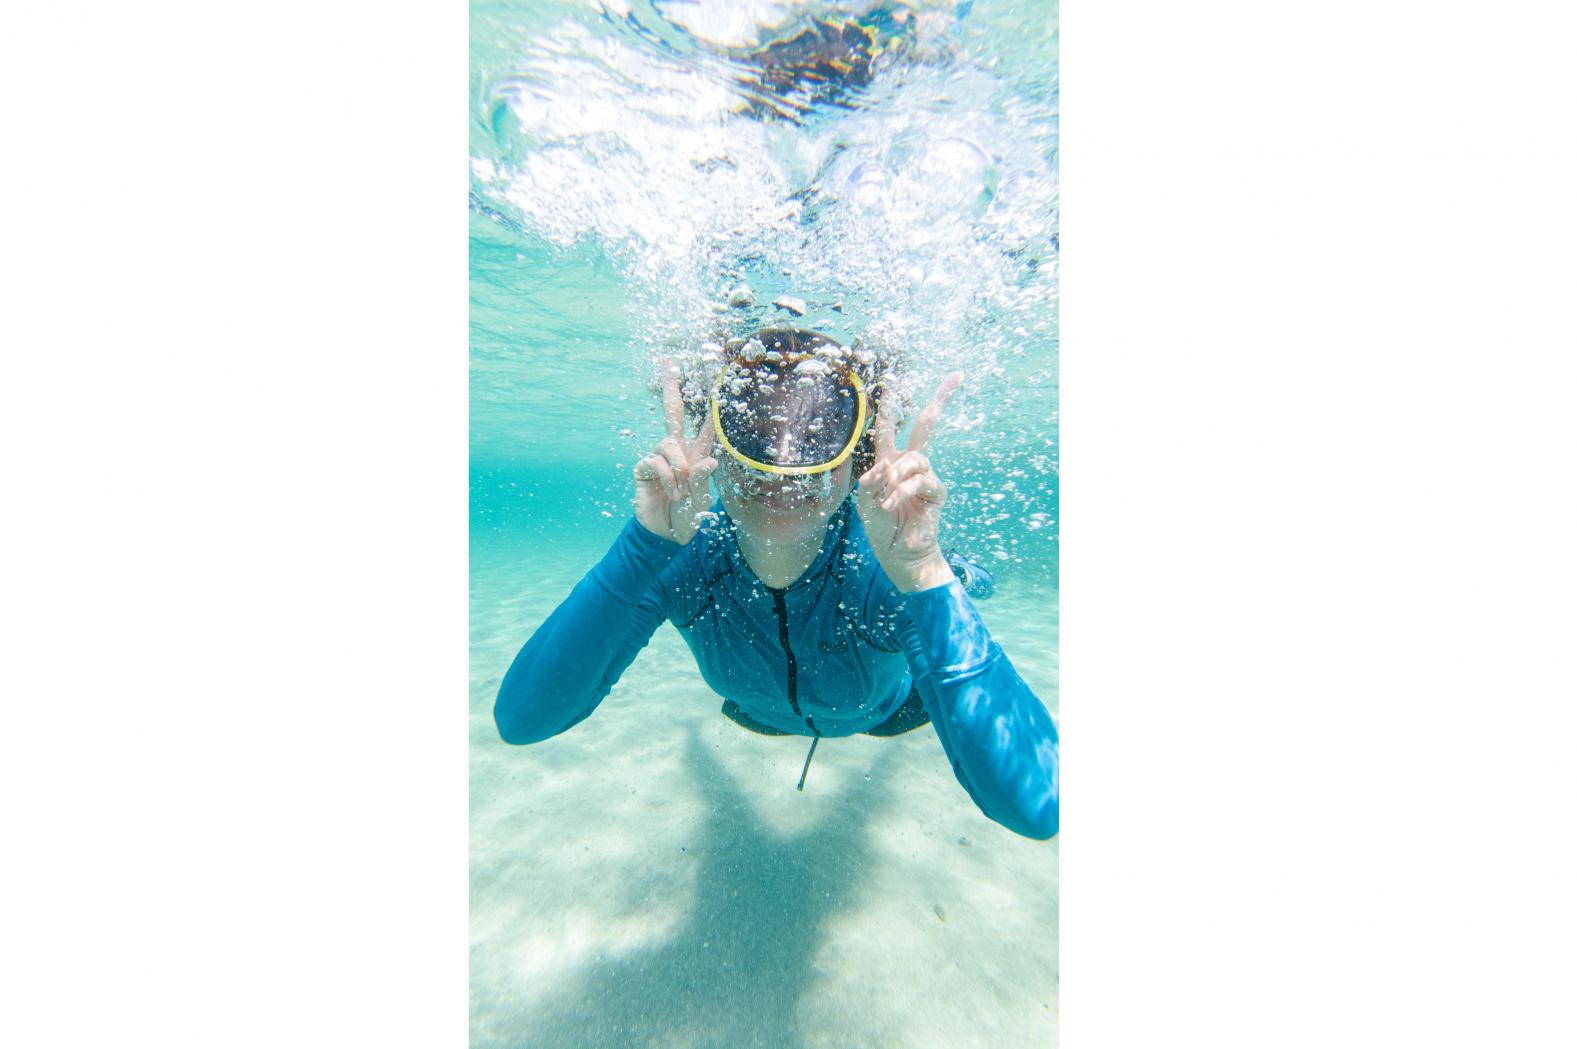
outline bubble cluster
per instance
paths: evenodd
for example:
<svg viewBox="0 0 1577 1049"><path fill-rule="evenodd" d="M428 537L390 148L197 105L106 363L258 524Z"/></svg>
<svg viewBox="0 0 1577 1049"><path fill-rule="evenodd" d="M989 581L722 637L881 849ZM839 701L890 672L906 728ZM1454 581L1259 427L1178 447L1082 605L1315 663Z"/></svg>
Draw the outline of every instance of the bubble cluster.
<svg viewBox="0 0 1577 1049"><path fill-rule="evenodd" d="M631 374L649 381L658 356L679 360L691 398L704 400L727 343L773 323L816 330L892 366L890 390L914 411L953 370L965 375L932 458L954 457L952 520L983 540L1006 515L1020 514L1014 536L984 544L1010 561L1056 532L1056 294L1058 213L1055 80L1028 81L972 31L967 3L677 2L552 4L511 58L477 84L478 126L471 159L473 201L493 220L563 251L594 246L620 275L632 338ZM855 20L877 43L867 79L835 104L762 110L762 95L782 87L782 69L765 65L764 50L838 19ZM624 418L627 455L647 436Z"/></svg>

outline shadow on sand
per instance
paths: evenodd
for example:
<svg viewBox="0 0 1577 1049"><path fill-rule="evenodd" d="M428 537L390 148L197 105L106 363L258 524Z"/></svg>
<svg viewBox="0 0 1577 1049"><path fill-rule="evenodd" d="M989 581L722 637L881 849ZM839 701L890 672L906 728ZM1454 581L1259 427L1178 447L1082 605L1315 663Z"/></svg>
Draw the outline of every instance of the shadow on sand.
<svg viewBox="0 0 1577 1049"><path fill-rule="evenodd" d="M866 827L882 813L866 808L885 791L844 790L843 803L863 808L860 818L840 817L828 825L786 840L763 831L729 776L692 730L686 744L686 761L698 785L709 817L688 849L698 863L695 904L683 924L667 942L631 956L591 963L572 989L528 1015L513 1044L534 1049L790 1049L806 1044L798 1019L800 997L819 976L814 960L828 919L857 904L861 878L870 857ZM881 782L891 754L884 749L871 769L872 787Z"/></svg>

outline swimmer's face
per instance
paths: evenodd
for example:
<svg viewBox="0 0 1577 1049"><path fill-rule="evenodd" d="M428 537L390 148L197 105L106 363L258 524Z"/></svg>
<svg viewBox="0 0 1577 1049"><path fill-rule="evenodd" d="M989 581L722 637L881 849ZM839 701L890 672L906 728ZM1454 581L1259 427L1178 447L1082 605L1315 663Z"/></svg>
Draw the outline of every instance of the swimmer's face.
<svg viewBox="0 0 1577 1049"><path fill-rule="evenodd" d="M724 463L717 475L725 508L736 519L767 522L829 517L848 495L851 487L851 465L847 460L832 471L809 475L787 476L769 474L752 469L725 454L720 457Z"/></svg>
<svg viewBox="0 0 1577 1049"><path fill-rule="evenodd" d="M767 528L791 526L829 517L850 493L853 469L849 457L867 406L860 379L837 344L812 332L764 330L746 342L717 375L710 404L721 452L716 477L729 515ZM772 469L811 470L845 456L837 468L808 473L778 473Z"/></svg>

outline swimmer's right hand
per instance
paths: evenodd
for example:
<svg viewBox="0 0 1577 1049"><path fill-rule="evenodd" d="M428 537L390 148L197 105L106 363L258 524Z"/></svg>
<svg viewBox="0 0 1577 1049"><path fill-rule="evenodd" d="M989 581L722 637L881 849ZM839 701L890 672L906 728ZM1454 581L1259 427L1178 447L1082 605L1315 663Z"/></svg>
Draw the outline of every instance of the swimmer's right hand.
<svg viewBox="0 0 1577 1049"><path fill-rule="evenodd" d="M698 529L700 516L710 510L711 498L708 480L719 464L711 455L715 430L710 414L694 438L686 438L683 404L679 386L679 369L666 357L661 363L667 435L651 454L639 461L634 468L636 518L642 526L681 545L687 544Z"/></svg>

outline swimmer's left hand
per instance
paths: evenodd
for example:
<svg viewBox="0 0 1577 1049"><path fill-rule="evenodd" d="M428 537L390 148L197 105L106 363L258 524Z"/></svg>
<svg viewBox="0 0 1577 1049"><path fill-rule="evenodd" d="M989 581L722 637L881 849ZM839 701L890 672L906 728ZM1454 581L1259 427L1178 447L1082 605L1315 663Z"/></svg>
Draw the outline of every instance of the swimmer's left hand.
<svg viewBox="0 0 1577 1049"><path fill-rule="evenodd" d="M911 592L942 585L955 578L938 545L940 514L946 499L946 489L933 471L923 451L947 403L962 383L961 373L949 374L915 422L904 450L896 449L897 414L885 398L878 406L875 439L877 460L858 481L857 508L878 562L899 591Z"/></svg>

